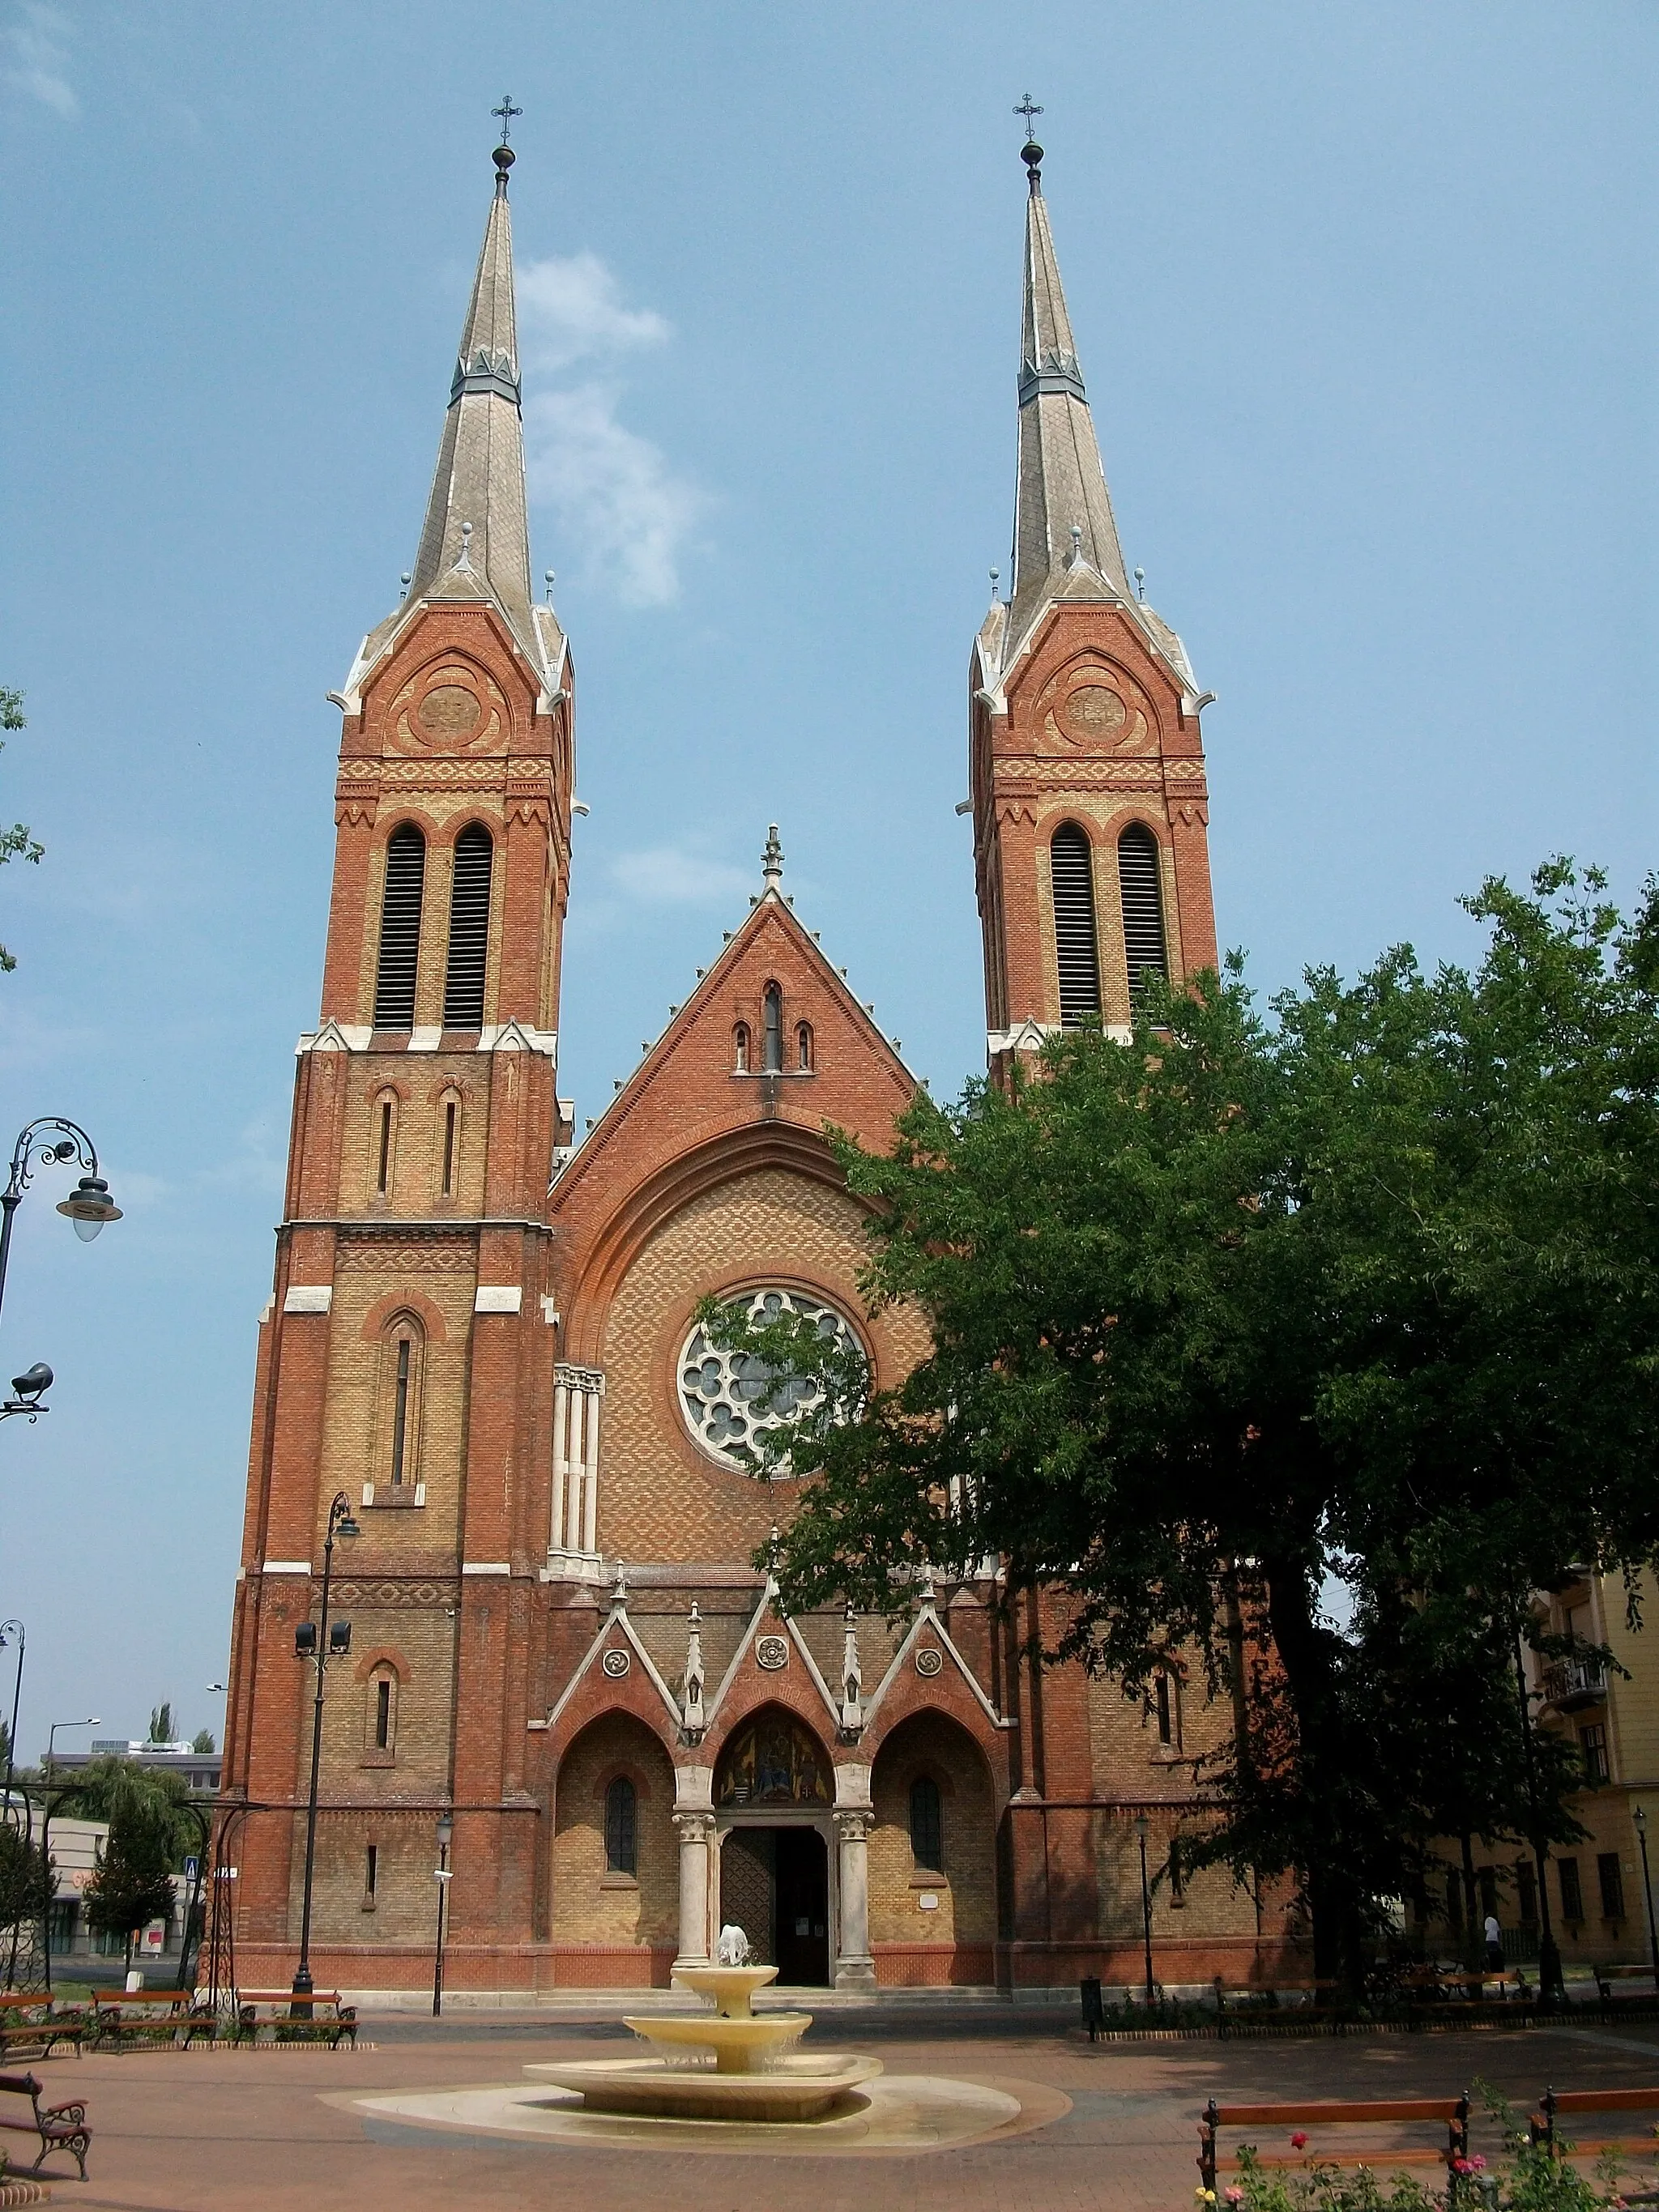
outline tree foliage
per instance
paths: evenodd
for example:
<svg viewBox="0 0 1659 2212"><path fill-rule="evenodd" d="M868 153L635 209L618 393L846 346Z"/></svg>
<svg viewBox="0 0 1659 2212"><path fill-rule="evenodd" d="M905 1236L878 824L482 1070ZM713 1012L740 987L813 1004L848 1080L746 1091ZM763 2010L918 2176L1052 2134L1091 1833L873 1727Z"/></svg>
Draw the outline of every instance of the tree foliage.
<svg viewBox="0 0 1659 2212"><path fill-rule="evenodd" d="M151 1921L169 1916L174 1901L172 1873L178 1855L177 1806L171 1792L155 1784L177 1782L177 1777L149 1775L113 1759L106 1764L116 1771L104 1779L105 1816L110 1824L102 1857L82 1893L86 1917L90 1927L128 1938Z"/></svg>
<svg viewBox="0 0 1659 2212"><path fill-rule="evenodd" d="M867 1392L856 1358L788 1320L757 1332L709 1306L705 1322L769 1370L812 1374L824 1388L818 1409L756 1447L757 1472L801 1479L774 1565L787 1602L802 1608L842 1597L892 1610L925 1566L959 1571L1000 1554L1012 1589L1050 1587L1065 1601L1052 1651L1117 1675L1137 1695L1173 1647L1240 1692L1246 1725L1209 1779L1216 1818L1199 1851L1245 1870L1299 1870L1313 1909L1322 1969L1353 1971L1370 1902L1398 1893L1454 1814L1496 1835L1561 1826L1521 1777L1522 1725L1497 1719L1517 1634L1551 1651L1530 1601L1577 1561L1632 1577L1659 1552L1659 891L1624 922L1595 875L1554 862L1522 893L1492 879L1466 906L1487 936L1479 963L1426 972L1402 945L1350 985L1322 969L1259 1013L1236 960L1179 994L1149 988L1130 1042L1091 1031L1053 1039L1035 1077L971 1085L954 1107L917 1096L885 1154L834 1137L850 1187L872 1206L866 1297L920 1308L933 1348L898 1388ZM1340 1625L1322 1609L1333 1581L1346 1587L1352 1620Z"/></svg>
<svg viewBox="0 0 1659 2212"><path fill-rule="evenodd" d="M16 1825L8 1822L0 1826L0 1928L9 1929L19 1923L42 1922L55 1890L55 1868L47 1853Z"/></svg>
<svg viewBox="0 0 1659 2212"><path fill-rule="evenodd" d="M0 830L0 866L19 857L38 865L45 848L34 840L27 827L20 823L7 830ZM0 728L15 732L27 726L27 719L23 712L23 696L21 691L0 687ZM16 959L3 945L0 945L0 973L15 969Z"/></svg>

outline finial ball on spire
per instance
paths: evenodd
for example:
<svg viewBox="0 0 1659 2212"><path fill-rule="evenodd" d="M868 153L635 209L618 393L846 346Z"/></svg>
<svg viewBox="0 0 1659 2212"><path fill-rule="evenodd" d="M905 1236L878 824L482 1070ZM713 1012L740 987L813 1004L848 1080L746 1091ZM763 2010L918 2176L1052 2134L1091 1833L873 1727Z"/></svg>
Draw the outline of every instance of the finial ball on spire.
<svg viewBox="0 0 1659 2212"><path fill-rule="evenodd" d="M516 156L513 149L508 144L501 144L493 149L492 159L503 180L507 171L514 163Z"/></svg>

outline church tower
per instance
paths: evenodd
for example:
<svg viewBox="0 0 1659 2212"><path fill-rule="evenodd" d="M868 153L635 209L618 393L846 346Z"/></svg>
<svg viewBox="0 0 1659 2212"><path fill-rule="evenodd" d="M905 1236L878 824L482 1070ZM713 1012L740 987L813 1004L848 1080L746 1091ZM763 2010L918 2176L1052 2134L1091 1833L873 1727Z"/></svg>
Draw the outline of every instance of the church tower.
<svg viewBox="0 0 1659 2212"><path fill-rule="evenodd" d="M1042 148L1029 141L1022 153L1029 174L1018 402L1018 450L1011 595L994 601L976 637L970 666L970 757L977 893L984 939L988 1054L994 1071L1054 1030L1099 1019L1113 1034L1127 1035L1134 997L1148 969L1178 980L1216 962L1206 842L1207 803L1199 715L1212 695L1200 693L1181 640L1129 585L1062 289L1042 184Z"/></svg>
<svg viewBox="0 0 1659 2212"><path fill-rule="evenodd" d="M349 1869L325 1867L338 1824L323 1826L319 1869L371 1908L404 1848L430 1870L430 1808L471 1793L496 1802L503 1791L501 1724L455 1729L456 1710L500 1715L510 1658L509 1611L498 1601L538 1437L550 1422L546 1193L556 1149L569 1138L556 1096L556 1037L572 810L572 668L552 607L535 604L531 583L507 184L514 152L503 143L419 544L401 604L366 637L335 703L344 717L336 794L337 847L319 1028L299 1042L289 1176L272 1298L261 1321L242 1574L239 1580L227 1730L227 1787L251 1804L293 1805L307 1787L309 1672L295 1660L295 1626L310 1618L332 1500L343 1495L362 1534L336 1545L335 1614L351 1620L352 1652L331 1664L321 1788L327 1802L395 1779L398 1796L428 1808L418 1838L390 1829ZM265 1820L243 1838L239 1905L246 1936L287 1936L304 1823Z"/></svg>

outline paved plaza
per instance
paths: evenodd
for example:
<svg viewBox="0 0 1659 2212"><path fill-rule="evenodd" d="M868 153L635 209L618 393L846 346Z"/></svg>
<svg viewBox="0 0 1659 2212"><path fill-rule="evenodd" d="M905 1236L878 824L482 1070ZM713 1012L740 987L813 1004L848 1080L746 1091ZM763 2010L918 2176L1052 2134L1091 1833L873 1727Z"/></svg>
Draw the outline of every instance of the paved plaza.
<svg viewBox="0 0 1659 2212"><path fill-rule="evenodd" d="M1482 2076L1525 2110L1545 2087L1642 2086L1659 2081L1659 2027L1559 2027L1506 2033L1396 2035L1331 2039L1088 2044L1068 2021L965 2014L905 2018L860 2009L825 2019L813 2040L878 2055L889 2075L975 2085L994 2116L1016 2100L1020 2113L974 2142L932 2151L847 2143L832 2154L616 2148L453 2130L362 2110L362 2104L421 2103L436 2093L525 2088L526 2065L626 2054L630 2040L611 2023L511 2017L367 2020L362 2049L155 2051L40 2061L52 2100L84 2095L94 2131L88 2185L55 2177L56 2201L113 2212L423 2212L462 2206L574 2205L587 2212L670 2203L688 2212L811 2207L811 2212L1100 2212L1137 2206L1170 2212L1193 2204L1196 2118L1205 2101L1452 2095Z"/></svg>

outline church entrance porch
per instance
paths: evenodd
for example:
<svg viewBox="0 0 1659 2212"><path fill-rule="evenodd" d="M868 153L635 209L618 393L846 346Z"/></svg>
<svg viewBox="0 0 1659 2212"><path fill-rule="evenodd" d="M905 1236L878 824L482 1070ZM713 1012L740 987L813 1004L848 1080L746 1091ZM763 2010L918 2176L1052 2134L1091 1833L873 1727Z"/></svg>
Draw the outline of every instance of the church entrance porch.
<svg viewBox="0 0 1659 2212"><path fill-rule="evenodd" d="M779 1984L827 1988L830 1980L829 1855L825 1838L817 1826L732 1826L725 1835L720 1858L720 1923L742 1927L757 1961L777 1965Z"/></svg>

